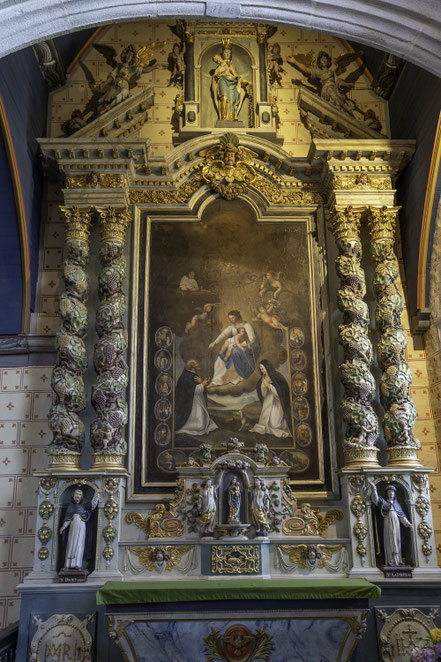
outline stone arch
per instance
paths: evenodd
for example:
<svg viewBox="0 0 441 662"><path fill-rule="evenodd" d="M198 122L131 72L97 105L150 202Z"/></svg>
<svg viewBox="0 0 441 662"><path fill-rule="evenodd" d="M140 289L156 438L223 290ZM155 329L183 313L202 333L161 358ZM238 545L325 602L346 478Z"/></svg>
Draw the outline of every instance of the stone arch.
<svg viewBox="0 0 441 662"><path fill-rule="evenodd" d="M417 6L410 0L402 0L399 7L393 0L378 0L368 6L364 0L353 0L350 13L344 0L317 3L313 0L304 0L300 3L288 4L279 0L267 0L263 3L255 0L230 0L225 3L197 0L190 4L184 0L164 0L160 3L142 0L134 0L128 9L125 3L115 4L110 1L98 6L95 0L64 0L53 7L30 0L13 0L0 10L0 57L42 40L85 28L136 19L156 19L181 18L204 19L223 18L228 20L241 19L246 21L271 22L299 27L309 30L323 31L335 36L356 40L397 55L418 65L437 75L441 75L441 52L439 46L439 36L441 29L441 17L433 14L433 3L429 0L421 0Z"/></svg>

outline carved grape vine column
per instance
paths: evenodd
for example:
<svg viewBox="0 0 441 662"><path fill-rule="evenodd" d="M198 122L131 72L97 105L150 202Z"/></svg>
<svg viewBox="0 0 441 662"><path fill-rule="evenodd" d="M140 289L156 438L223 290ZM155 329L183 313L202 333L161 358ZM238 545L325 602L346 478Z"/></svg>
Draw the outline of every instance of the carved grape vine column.
<svg viewBox="0 0 441 662"><path fill-rule="evenodd" d="M127 270L126 258L123 254L126 230L131 220L126 209L98 208L100 220L101 244L99 254L101 269L98 280L98 294L100 302L96 314L96 328L99 339L94 348L94 361L97 377L92 388L92 403L98 416L91 426L91 442L94 452L94 470L114 469L122 469L127 448L127 443L123 437L123 428L127 421L128 407L122 395L128 384L128 367L123 357L128 345L127 333L124 327L123 318L126 311L126 295L122 289Z"/></svg>
<svg viewBox="0 0 441 662"><path fill-rule="evenodd" d="M364 298L366 290L364 272L360 264L362 252L360 237L360 222L363 208L343 207L335 206L331 214L331 223L339 254L336 260L336 270L341 282L337 295L337 306L343 314L343 323L338 327L339 340L344 352L344 360L339 367L341 380L345 390L345 394L342 404L342 416L346 425L345 438L343 444L346 467L378 467L377 456L378 450L375 445L378 434L378 421L371 404L375 393L375 382L370 370L372 359L372 347L368 336L369 318L369 310Z"/></svg>
<svg viewBox="0 0 441 662"><path fill-rule="evenodd" d="M61 208L65 216L65 256L63 267L65 290L61 295L59 303L61 322L56 339L57 355L57 363L53 371L51 384L55 394L55 402L49 413L49 426L54 436L48 448L49 460L49 468L61 470L77 470L85 435L83 423L79 415L86 405L83 375L87 367L86 347L84 341L88 326L86 302L89 288L88 276L85 270L89 260L89 237L91 218L90 207L84 208L73 206Z"/></svg>
<svg viewBox="0 0 441 662"><path fill-rule="evenodd" d="M388 445L390 466L421 466L416 455L421 443L414 437L413 426L416 420L416 409L409 392L412 377L410 369L405 359L405 349L407 345L407 336L401 325L401 314L403 310L403 300L397 286L399 275L399 267L394 249L396 225L398 217L398 208L384 206L378 207L370 206L367 215L370 234L372 258L375 264L374 289L377 302L376 313L376 325L380 334L378 345L378 359L382 372L380 387L381 402L385 410L383 421L384 434Z"/></svg>

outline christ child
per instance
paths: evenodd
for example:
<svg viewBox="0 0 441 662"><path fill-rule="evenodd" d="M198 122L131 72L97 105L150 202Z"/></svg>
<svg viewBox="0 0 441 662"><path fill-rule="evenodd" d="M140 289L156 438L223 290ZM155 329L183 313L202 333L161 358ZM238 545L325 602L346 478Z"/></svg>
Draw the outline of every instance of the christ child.
<svg viewBox="0 0 441 662"><path fill-rule="evenodd" d="M243 351L248 347L248 348L252 347L247 333L244 327L237 327L237 334L233 335L233 337L227 339L224 344L222 348L220 353L226 352L225 356L223 357L224 361L228 360L230 357L234 348L236 347Z"/></svg>

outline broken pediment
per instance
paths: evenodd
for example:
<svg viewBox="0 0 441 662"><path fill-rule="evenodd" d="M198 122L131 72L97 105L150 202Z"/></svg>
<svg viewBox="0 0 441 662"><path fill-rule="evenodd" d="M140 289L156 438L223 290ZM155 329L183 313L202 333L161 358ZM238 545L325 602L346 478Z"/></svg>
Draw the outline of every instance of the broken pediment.
<svg viewBox="0 0 441 662"><path fill-rule="evenodd" d="M104 113L72 134L74 138L94 138L103 137L120 138L135 137L148 119L148 109L152 107L154 102L154 94L152 85L148 85L143 89L129 97L115 106L109 109Z"/></svg>
<svg viewBox="0 0 441 662"><path fill-rule="evenodd" d="M374 125L379 126L380 122L374 117L369 117L364 121L360 121L346 112L338 108L322 98L300 85L298 99L298 105L302 121L306 128L310 131L312 138L378 139L379 137L386 138L383 134L373 128Z"/></svg>

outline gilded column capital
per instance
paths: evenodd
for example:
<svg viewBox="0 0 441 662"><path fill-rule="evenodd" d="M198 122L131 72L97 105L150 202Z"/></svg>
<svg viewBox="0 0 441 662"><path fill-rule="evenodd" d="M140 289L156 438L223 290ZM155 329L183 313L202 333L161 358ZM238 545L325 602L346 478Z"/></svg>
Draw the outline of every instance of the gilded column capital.
<svg viewBox="0 0 441 662"><path fill-rule="evenodd" d="M66 241L75 240L79 239L88 242L90 231L92 209L89 207L82 208L74 206L71 207L60 207L60 210L65 214L65 221Z"/></svg>
<svg viewBox="0 0 441 662"><path fill-rule="evenodd" d="M394 241L397 222L398 218L398 214L400 207L389 207L385 206L379 207L369 206L367 213L367 221L370 234L370 238L372 242L383 240L387 240Z"/></svg>
<svg viewBox="0 0 441 662"><path fill-rule="evenodd" d="M352 239L359 240L361 223L361 218L364 208L360 207L346 206L348 207L335 207L330 214L330 220L334 236L337 241L344 239Z"/></svg>
<svg viewBox="0 0 441 662"><path fill-rule="evenodd" d="M131 221L131 218L126 208L117 209L112 207L102 208L104 207L97 207L100 219L100 226L101 240L103 241L107 240L125 242L125 237L127 228Z"/></svg>
<svg viewBox="0 0 441 662"><path fill-rule="evenodd" d="M194 43L195 39L195 37L194 33L193 33L188 30L186 30L185 33L185 40L189 43Z"/></svg>

